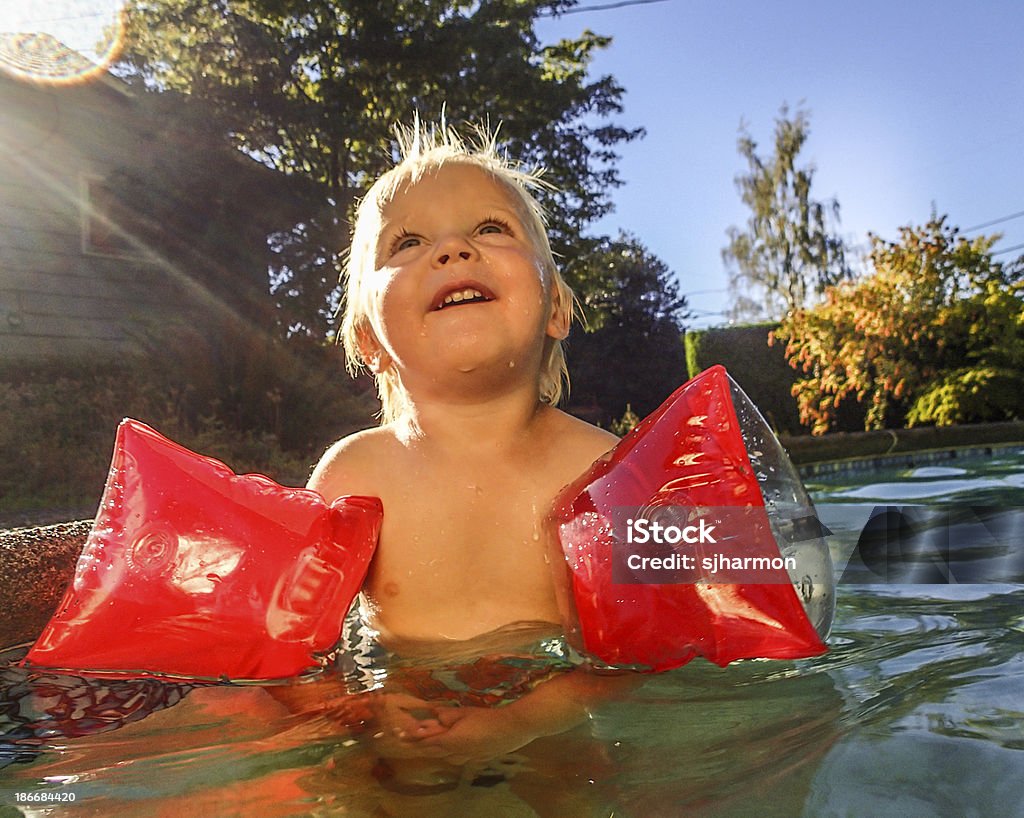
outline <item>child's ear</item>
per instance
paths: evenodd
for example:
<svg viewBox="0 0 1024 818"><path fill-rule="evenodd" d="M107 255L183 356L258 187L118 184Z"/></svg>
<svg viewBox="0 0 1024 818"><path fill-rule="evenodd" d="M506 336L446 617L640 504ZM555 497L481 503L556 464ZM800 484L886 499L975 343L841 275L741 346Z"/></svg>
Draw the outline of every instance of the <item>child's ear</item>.
<svg viewBox="0 0 1024 818"><path fill-rule="evenodd" d="M563 340L569 335L572 317L572 303L567 303L557 286L553 286L551 296L551 313L547 329L547 335L557 340Z"/></svg>
<svg viewBox="0 0 1024 818"><path fill-rule="evenodd" d="M391 366L392 360L390 356L383 348L370 327L364 326L357 331L357 348L360 356L366 365L374 375L378 375L385 371Z"/></svg>

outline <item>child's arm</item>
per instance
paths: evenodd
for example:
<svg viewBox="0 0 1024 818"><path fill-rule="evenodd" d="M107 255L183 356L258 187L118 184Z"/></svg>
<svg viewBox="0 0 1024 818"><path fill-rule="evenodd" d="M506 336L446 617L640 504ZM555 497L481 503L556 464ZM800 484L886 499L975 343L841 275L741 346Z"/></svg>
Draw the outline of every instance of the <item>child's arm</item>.
<svg viewBox="0 0 1024 818"><path fill-rule="evenodd" d="M437 719L448 731L422 736L411 734L404 737L409 749L420 748L424 755L439 756L457 764L476 759L489 759L519 749L535 739L564 732L585 721L589 716L591 708L607 701L623 696L643 683L644 677L633 673L600 674L578 669L555 677L509 705L495 708L481 707L465 707L437 708Z"/></svg>

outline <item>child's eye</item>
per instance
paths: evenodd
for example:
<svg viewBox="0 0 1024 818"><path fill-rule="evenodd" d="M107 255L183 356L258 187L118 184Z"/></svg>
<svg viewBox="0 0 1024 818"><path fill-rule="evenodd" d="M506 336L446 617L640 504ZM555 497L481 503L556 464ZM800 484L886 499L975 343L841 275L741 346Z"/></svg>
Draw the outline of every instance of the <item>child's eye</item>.
<svg viewBox="0 0 1024 818"><path fill-rule="evenodd" d="M490 218L482 222L477 232L482 235L493 234L511 234L512 232L510 225L502 219L494 218Z"/></svg>
<svg viewBox="0 0 1024 818"><path fill-rule="evenodd" d="M390 252L392 254L420 245L420 238L417 236L406 231L404 231L393 241Z"/></svg>

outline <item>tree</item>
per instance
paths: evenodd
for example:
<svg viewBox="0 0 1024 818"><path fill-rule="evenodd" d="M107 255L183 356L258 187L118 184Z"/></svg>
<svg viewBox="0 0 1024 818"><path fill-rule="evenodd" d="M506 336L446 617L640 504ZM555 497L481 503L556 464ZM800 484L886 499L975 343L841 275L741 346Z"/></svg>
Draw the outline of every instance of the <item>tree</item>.
<svg viewBox="0 0 1024 818"><path fill-rule="evenodd" d="M620 235L617 240L604 240L593 264L600 269L605 288L594 295L594 304L603 320L593 332L574 334L568 343L568 360L571 377L570 407L608 428L629 409L641 417L651 412L686 379L686 362L681 337L682 323L688 316L685 297L681 295L665 264L646 249L634 236Z"/></svg>
<svg viewBox="0 0 1024 818"><path fill-rule="evenodd" d="M354 201L391 162L391 127L417 113L425 120L439 120L445 110L449 120L501 123L501 137L513 157L529 165L543 165L554 190L546 195L554 249L568 259L566 274L586 299L588 291L587 245L576 239L587 226L610 209L609 193L619 182L614 147L641 134L606 121L621 110L622 88L609 76L588 83L586 72L594 53L610 41L587 31L580 38L542 47L533 28L538 15L561 12L574 4L569 0L387 0L133 0L128 15L128 36L119 71L152 89L203 99L237 148L282 173L303 175L319 189L301 222L281 226L270 241L276 257L270 276L288 328L320 336L331 331L341 254L346 247Z"/></svg>
<svg viewBox="0 0 1024 818"><path fill-rule="evenodd" d="M865 428L880 428L906 420L910 425L1004 419L1024 414L1024 269L994 263L990 249L999 236L967 238L946 224L946 217L934 217L923 227L902 227L898 243L871 236L873 274L858 282L844 282L829 289L821 305L789 314L774 336L785 343L789 364L805 373L793 387L803 421L818 435L828 430L842 401L851 398L867 406Z"/></svg>
<svg viewBox="0 0 1024 818"><path fill-rule="evenodd" d="M749 171L736 177L736 185L742 200L752 211L744 231L734 226L728 229L729 244L723 251L723 260L730 271L730 289L733 299L732 319L764 320L780 318L792 310L805 306L812 295L820 296L828 286L850 277L843 241L831 232L830 219L839 220L838 201L817 202L810 197L814 166L797 167L797 158L809 135L808 113L799 109L790 119L788 107L784 105L776 122L773 155L763 158L757 154L757 144L742 125L737 149L747 162Z"/></svg>
<svg viewBox="0 0 1024 818"><path fill-rule="evenodd" d="M268 269L275 258L266 237L281 225L302 216L312 186L295 176L286 176L249 159L226 144L216 122L211 120L204 106L171 94L144 94L132 99L131 125L147 149L112 166L103 181L118 209L115 221L166 266L173 276L199 288L210 302L227 306L220 313L233 314L264 329L272 323L272 303L268 296Z"/></svg>

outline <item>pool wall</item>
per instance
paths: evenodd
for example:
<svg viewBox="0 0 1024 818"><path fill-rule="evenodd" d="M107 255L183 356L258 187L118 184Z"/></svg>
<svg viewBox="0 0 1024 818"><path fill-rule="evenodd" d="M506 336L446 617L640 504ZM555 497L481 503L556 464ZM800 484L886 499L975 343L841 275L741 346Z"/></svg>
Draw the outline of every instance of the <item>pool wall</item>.
<svg viewBox="0 0 1024 818"><path fill-rule="evenodd" d="M0 531L0 648L34 640L55 610L73 577L77 559L91 526L91 520L40 527Z"/></svg>
<svg viewBox="0 0 1024 818"><path fill-rule="evenodd" d="M838 474L866 472L885 468L902 467L910 468L930 464L995 455L1001 452L1011 452L1024 449L1024 443L1009 443L984 446L965 447L953 449L934 449L896 454L875 456L857 457L825 462L803 464L797 468L802 478Z"/></svg>
<svg viewBox="0 0 1024 818"><path fill-rule="evenodd" d="M973 453L983 453L987 448L1024 446L1024 422L1005 422L942 427L924 427L852 433L833 433L822 436L785 436L780 439L792 459L805 475L817 473L803 467L840 462L848 463L866 462L865 469L883 463L887 465L897 464L890 457L905 455L914 457L906 463L934 462L953 455L939 453L960 452L962 457L967 450L979 450ZM872 458L882 458L876 464Z"/></svg>

